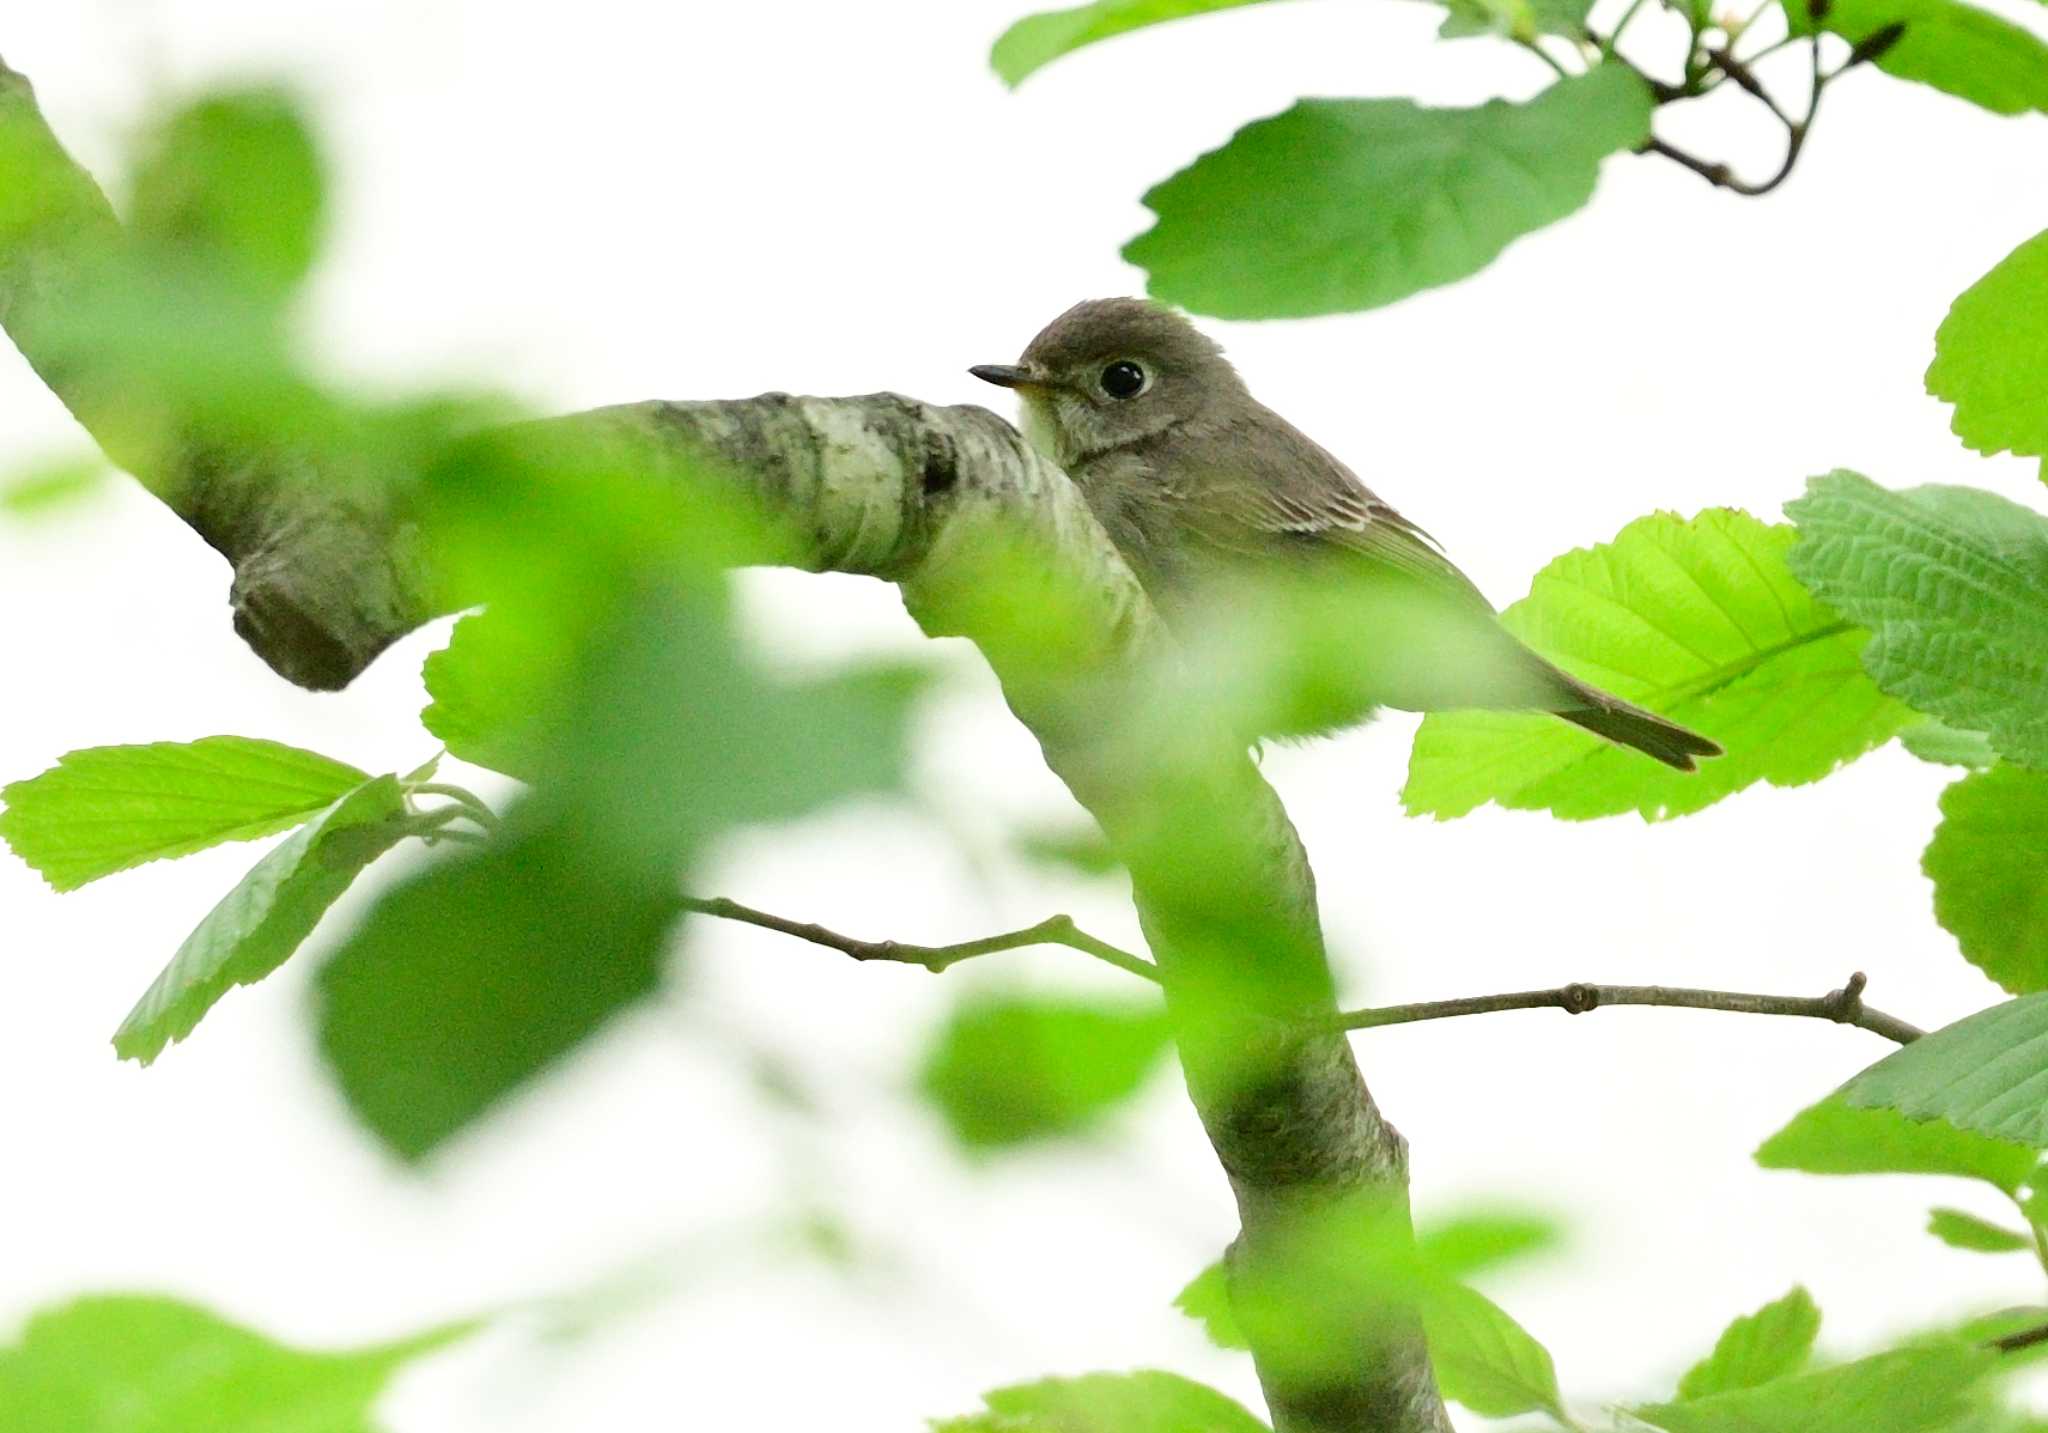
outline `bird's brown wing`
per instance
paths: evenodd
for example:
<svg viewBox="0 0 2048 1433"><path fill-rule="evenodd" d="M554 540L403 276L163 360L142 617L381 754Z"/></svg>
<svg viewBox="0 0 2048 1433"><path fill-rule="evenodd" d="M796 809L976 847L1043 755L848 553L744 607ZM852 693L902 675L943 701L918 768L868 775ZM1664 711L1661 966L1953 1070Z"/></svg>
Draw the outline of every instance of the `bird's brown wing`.
<svg viewBox="0 0 2048 1433"><path fill-rule="evenodd" d="M1181 506L1188 529L1202 540L1240 559L1262 557L1299 564L1304 544L1364 558L1388 572L1413 579L1423 592L1493 615L1491 604L1426 531L1374 494L1339 460L1282 420L1272 415L1262 424L1233 424L1205 437L1214 439L1187 448L1201 452L1201 471L1187 476Z"/></svg>

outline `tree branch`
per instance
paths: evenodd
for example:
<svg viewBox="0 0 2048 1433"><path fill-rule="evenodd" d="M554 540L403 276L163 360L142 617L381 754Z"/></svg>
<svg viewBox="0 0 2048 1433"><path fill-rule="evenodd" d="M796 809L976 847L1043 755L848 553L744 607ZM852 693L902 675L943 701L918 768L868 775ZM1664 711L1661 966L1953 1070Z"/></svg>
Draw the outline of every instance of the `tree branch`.
<svg viewBox="0 0 2048 1433"><path fill-rule="evenodd" d="M1407 1147L1370 1098L1345 1037L1327 1023L1337 1009L1308 858L1277 797L1231 735L1185 719L1174 751L1136 752L1121 737L1148 678L1175 654L1136 581L1066 476L1035 456L1011 426L979 407L937 408L892 395L830 400L770 396L726 403L645 403L534 425L508 435L542 444L550 431L630 439L650 472L680 485L724 485L781 516L796 537L784 562L893 580L924 631L974 640L1053 770L1094 817L1125 867L1172 1018L1190 1093L1236 1198L1242 1228L1229 1256L1233 1289L1256 1280L1293 1323L1247 1330L1277 1433L1450 1433L1419 1324L1362 1270L1336 1273L1309 1289L1287 1283L1301 1222L1336 1205L1363 1203L1406 1226ZM96 255L123 241L99 191L51 136L25 80L0 65L0 152L34 180L0 195L0 323L91 434L233 564L236 629L284 677L306 687L339 687L446 601L407 496L407 474L341 472L329 447L240 451L127 441L140 399L66 338L66 308L91 294ZM1316 1329L1326 1358L1304 1362L1298 1329ZM1015 615L1049 610L1061 620L1020 624Z"/></svg>
<svg viewBox="0 0 2048 1433"><path fill-rule="evenodd" d="M1855 972L1843 987L1820 997L1779 996L1676 987L1613 985L1575 983L1551 989L1462 998L1343 1012L1334 1018L1338 1029L1364 1029L1512 1010L1558 1008L1576 1016L1606 1006L1652 1006L1819 1019L1856 1026L1903 1045L1917 1039L1925 1032L1893 1016L1865 1006L1861 997L1868 980L1862 972Z"/></svg>
<svg viewBox="0 0 2048 1433"><path fill-rule="evenodd" d="M679 902L685 909L706 915L757 926L842 952L856 961L880 961L919 965L935 974L972 957L1040 945L1058 945L1080 951L1155 984L1160 976L1150 961L1100 940L1079 929L1069 916L1060 914L1019 930L948 945L930 946L887 940L876 942L849 937L814 923L793 921L722 898L685 898Z"/></svg>

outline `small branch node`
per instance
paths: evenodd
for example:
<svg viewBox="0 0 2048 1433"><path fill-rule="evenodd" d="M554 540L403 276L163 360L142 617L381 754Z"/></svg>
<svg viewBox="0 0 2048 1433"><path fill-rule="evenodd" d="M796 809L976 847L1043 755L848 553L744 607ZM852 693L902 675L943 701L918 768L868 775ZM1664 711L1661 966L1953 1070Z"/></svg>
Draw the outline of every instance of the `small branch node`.
<svg viewBox="0 0 2048 1433"><path fill-rule="evenodd" d="M1586 983L1571 983L1561 989L1561 1006L1569 1013L1575 1015L1587 1013L1599 1008L1601 992L1597 986Z"/></svg>

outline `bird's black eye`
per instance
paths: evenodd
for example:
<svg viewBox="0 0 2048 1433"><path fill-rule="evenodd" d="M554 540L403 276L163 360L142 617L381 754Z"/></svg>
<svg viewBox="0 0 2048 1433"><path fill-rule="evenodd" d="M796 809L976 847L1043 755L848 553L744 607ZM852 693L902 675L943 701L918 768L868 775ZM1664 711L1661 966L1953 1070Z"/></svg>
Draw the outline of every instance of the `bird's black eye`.
<svg viewBox="0 0 2048 1433"><path fill-rule="evenodd" d="M1111 397L1120 400L1133 398L1143 391L1147 384L1147 376L1144 369L1137 363L1127 360L1121 360L1108 365L1102 372L1100 382L1103 391Z"/></svg>

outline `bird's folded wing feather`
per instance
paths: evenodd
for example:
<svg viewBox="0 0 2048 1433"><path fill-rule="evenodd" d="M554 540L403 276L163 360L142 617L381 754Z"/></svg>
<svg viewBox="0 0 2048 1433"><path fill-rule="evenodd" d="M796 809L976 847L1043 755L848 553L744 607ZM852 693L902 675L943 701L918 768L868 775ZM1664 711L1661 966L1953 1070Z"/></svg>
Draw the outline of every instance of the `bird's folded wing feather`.
<svg viewBox="0 0 2048 1433"><path fill-rule="evenodd" d="M1391 572L1413 578L1427 590L1494 612L1478 588L1454 565L1430 535L1371 492L1347 467L1311 440L1276 418L1270 425L1225 427L1200 444L1200 472L1183 472L1182 516L1192 534L1235 555L1288 561L1291 547L1297 562L1302 543L1357 554Z"/></svg>

